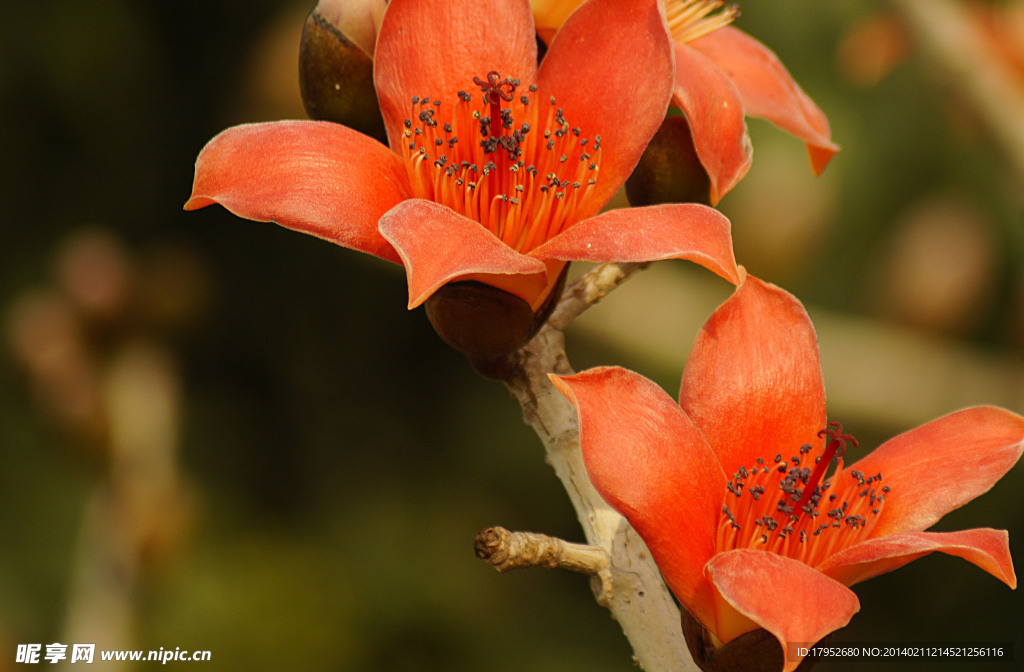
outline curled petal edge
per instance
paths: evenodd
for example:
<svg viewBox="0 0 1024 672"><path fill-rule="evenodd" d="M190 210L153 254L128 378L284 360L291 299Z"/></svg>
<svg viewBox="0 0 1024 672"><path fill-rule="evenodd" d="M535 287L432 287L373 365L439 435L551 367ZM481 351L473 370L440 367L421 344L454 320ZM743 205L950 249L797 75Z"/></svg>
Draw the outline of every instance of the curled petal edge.
<svg viewBox="0 0 1024 672"><path fill-rule="evenodd" d="M817 569L848 586L894 570L927 554L939 552L965 559L1014 589L1017 583L1008 543L1008 533L1004 530L980 528L953 532L915 532L899 534L869 540L843 550L826 559Z"/></svg>
<svg viewBox="0 0 1024 672"><path fill-rule="evenodd" d="M282 121L235 126L218 134L204 147L197 158L193 192L184 209L194 210L216 203L239 217L256 221L273 222L289 229L313 235L341 246L397 262L399 254L378 234L377 223L383 214L410 195L405 169L398 156L375 140L338 124L315 121Z"/></svg>
<svg viewBox="0 0 1024 672"><path fill-rule="evenodd" d="M696 204L670 204L612 210L580 222L528 253L540 259L559 259L564 261L617 262L642 262L669 259L684 259L699 264L734 284L740 283L740 273L734 257L730 221L715 209Z"/></svg>
<svg viewBox="0 0 1024 672"><path fill-rule="evenodd" d="M849 588L819 571L791 558L758 550L738 549L715 555L707 564L705 572L714 587L716 600L714 632L722 641L727 642L760 626L776 637L786 654L784 672L793 672L802 660L788 649L790 643L814 643L847 624L860 607L859 600Z"/></svg>
<svg viewBox="0 0 1024 672"><path fill-rule="evenodd" d="M398 204L382 217L379 224L380 233L396 250L406 270L409 287L409 310L419 306L444 284L459 280L475 280L490 284L518 296L532 305L549 284L546 265L540 260L521 254L508 246L478 223L463 216L443 205L420 199L409 199Z"/></svg>
<svg viewBox="0 0 1024 672"><path fill-rule="evenodd" d="M732 26L727 26L690 42L689 46L705 55L721 69L735 85L741 95L745 112L750 116L763 118L805 142L814 173L818 176L824 171L831 159L841 148L832 142L829 125L826 116L796 82L775 54L759 41Z"/></svg>

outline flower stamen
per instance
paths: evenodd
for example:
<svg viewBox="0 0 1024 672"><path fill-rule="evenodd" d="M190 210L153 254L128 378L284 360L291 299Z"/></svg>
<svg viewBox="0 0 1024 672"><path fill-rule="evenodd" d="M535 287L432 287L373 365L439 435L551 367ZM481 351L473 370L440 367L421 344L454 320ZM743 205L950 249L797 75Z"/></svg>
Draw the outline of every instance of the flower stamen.
<svg viewBox="0 0 1024 672"><path fill-rule="evenodd" d="M582 211L597 179L601 154L601 137L586 138L580 128L572 126L553 97L539 96L536 84L520 91L521 81L490 70L485 78L473 77L473 81L482 91L478 100L465 91L458 92L454 105L439 99L413 97L410 117L405 120L404 139L401 148L415 197L441 203L485 226L510 247L525 253L573 225L587 213ZM477 142L466 142L467 136L482 138Z"/></svg>
<svg viewBox="0 0 1024 672"><path fill-rule="evenodd" d="M810 565L820 562L836 551L866 538L882 508L890 486L881 486L882 474L867 476L857 470L842 472L842 457L848 442L857 445L855 438L843 433L841 424L833 422L818 435L829 439L821 453L813 457L813 472L809 461L816 451L809 443L801 446L797 454L785 460L781 453L768 460L759 457L751 468L741 467L728 480L717 533L716 548L718 552L739 548L762 550L788 556ZM837 462L836 474L826 479L826 471L833 461ZM833 483L838 476L843 481Z"/></svg>
<svg viewBox="0 0 1024 672"><path fill-rule="evenodd" d="M725 5L724 0L669 0L666 9L669 28L674 41L681 43L689 42L714 31L731 23L741 14L737 5Z"/></svg>

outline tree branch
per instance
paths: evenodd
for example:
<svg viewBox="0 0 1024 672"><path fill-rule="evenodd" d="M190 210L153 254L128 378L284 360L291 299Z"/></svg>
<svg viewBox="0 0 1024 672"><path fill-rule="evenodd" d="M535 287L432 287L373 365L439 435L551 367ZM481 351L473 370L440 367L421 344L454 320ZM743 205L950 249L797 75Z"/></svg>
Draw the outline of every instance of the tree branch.
<svg viewBox="0 0 1024 672"><path fill-rule="evenodd" d="M639 264L606 264L591 271L567 291L548 322L531 342L520 351L518 366L504 383L523 407L524 421L536 430L544 446L547 460L564 486L576 512L589 545L603 551L610 560L595 591L598 601L609 609L631 643L637 664L648 672L684 672L696 670L682 635L679 611L645 545L625 519L605 503L589 480L582 461L575 408L549 381L547 373L572 374L565 350L562 330L576 317L645 265Z"/></svg>
<svg viewBox="0 0 1024 672"><path fill-rule="evenodd" d="M586 574L598 574L609 567L609 556L603 549L583 544L571 543L555 537L531 532L512 532L502 527L492 527L478 533L475 542L476 555L493 566L500 572L529 567L559 568Z"/></svg>
<svg viewBox="0 0 1024 672"><path fill-rule="evenodd" d="M548 325L557 330L563 330L577 317L638 271L647 267L650 263L628 263L616 264L601 264L589 271L570 287L566 291L548 321Z"/></svg>

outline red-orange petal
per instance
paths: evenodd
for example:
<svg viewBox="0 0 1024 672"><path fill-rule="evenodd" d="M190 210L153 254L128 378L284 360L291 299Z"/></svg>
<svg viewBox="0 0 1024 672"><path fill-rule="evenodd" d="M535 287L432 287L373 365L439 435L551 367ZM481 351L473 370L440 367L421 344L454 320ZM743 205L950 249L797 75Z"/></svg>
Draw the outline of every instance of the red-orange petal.
<svg viewBox="0 0 1024 672"><path fill-rule="evenodd" d="M737 549L716 555L707 563L706 572L716 591L716 613L717 621L715 634L726 642L759 626L773 634L779 641L786 654L784 672L791 672L799 665L801 658L787 648L790 643L815 643L830 633L846 625L860 607L858 598L849 588L797 560L764 551L748 549Z"/></svg>
<svg viewBox="0 0 1024 672"><path fill-rule="evenodd" d="M711 185L710 202L714 205L745 176L752 162L752 148L745 121L743 105L739 93L729 78L701 53L684 44L675 44L676 72L674 83L673 101L684 113L690 126L696 153L709 177Z"/></svg>
<svg viewBox="0 0 1024 672"><path fill-rule="evenodd" d="M941 552L962 558L974 564L1015 589L1017 583L1009 548L1007 531L988 528L981 528L952 532L912 532L871 539L834 554L819 566L819 570L848 586L897 569L910 562L933 552Z"/></svg>
<svg viewBox="0 0 1024 672"><path fill-rule="evenodd" d="M746 115L765 119L802 140L806 143L814 172L820 175L839 148L832 142L828 121L824 114L798 85L775 54L760 42L732 26L726 26L690 42L689 46L707 56L733 81L742 98Z"/></svg>
<svg viewBox="0 0 1024 672"><path fill-rule="evenodd" d="M884 506L871 532L871 537L881 537L902 532L924 530L946 514L988 491L1019 459L1024 449L1024 418L1001 408L983 406L965 409L942 417L895 437L845 469L845 474L857 469L868 476L882 473L882 484L890 487Z"/></svg>
<svg viewBox="0 0 1024 672"><path fill-rule="evenodd" d="M487 275L520 275L525 295L512 291L529 303L547 286L546 265L540 260L520 254L505 244L478 223L463 216L443 205L420 199L410 199L399 204L381 218L379 228L382 235L397 251L406 269L409 288L409 309L417 307L444 284L472 274L474 279L487 283ZM504 283L499 288L509 289Z"/></svg>
<svg viewBox="0 0 1024 672"><path fill-rule="evenodd" d="M396 204L411 196L405 169L395 154L375 140L338 124L315 121L282 121L235 126L220 133L205 146L197 158L193 191L184 209L193 210L217 203L237 216L258 221L273 222L290 229L314 235L339 245L397 262L398 255L376 230L380 217Z"/></svg>
<svg viewBox="0 0 1024 672"><path fill-rule="evenodd" d="M440 2L417 0L391 0L383 19L376 44L374 79L380 105L392 148L399 147L404 120L410 116L412 96L441 99L446 106L458 103L457 92L463 90L478 97L481 89L472 82L474 77L485 79L489 71L497 71L501 77L519 78L525 87L535 80L537 51L534 24L528 0L447 0Z"/></svg>
<svg viewBox="0 0 1024 672"><path fill-rule="evenodd" d="M739 283L739 272L734 258L729 220L716 210L697 204L671 204L612 210L578 223L528 254L541 259L551 258L570 261L613 262L638 262L668 259L686 259L699 264L735 284Z"/></svg>
<svg viewBox="0 0 1024 672"><path fill-rule="evenodd" d="M671 398L657 385L638 374L616 367L601 367L563 378L551 376L553 382L578 409L581 448L587 472L596 489L613 508L626 517L647 545L673 593L697 619L708 625L713 617L712 593L702 569L713 553L714 537L726 477L702 435Z"/></svg>
<svg viewBox="0 0 1024 672"><path fill-rule="evenodd" d="M583 218L597 213L627 179L664 118L670 98L674 64L672 42L657 0L590 0L572 14L555 37L538 73L539 96L554 96L568 123L581 129L582 135L592 139L600 135L603 148L597 181L580 208Z"/></svg>
<svg viewBox="0 0 1024 672"><path fill-rule="evenodd" d="M815 331L805 310L796 298L779 288L748 275L731 298L719 307L699 332L684 371L680 395L680 405L706 437L726 472L731 474L741 466L752 467L758 457L768 459L779 453L786 456L796 454L802 444L821 444L816 433L825 426L825 394Z"/></svg>

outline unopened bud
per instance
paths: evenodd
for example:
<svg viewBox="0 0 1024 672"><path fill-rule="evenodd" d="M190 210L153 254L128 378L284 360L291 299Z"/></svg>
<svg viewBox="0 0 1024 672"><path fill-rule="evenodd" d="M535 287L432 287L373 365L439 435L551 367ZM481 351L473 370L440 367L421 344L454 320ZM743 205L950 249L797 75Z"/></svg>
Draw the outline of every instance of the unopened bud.
<svg viewBox="0 0 1024 672"><path fill-rule="evenodd" d="M684 117L668 117L652 139L626 184L627 198L632 206L641 206L665 203L699 203L710 205L711 182L695 151L690 127Z"/></svg>
<svg viewBox="0 0 1024 672"><path fill-rule="evenodd" d="M373 82L373 53L377 31L386 4L385 0L322 0L308 15L302 34L299 59L299 79L302 98L307 114L313 119L340 123L386 143L386 135Z"/></svg>
<svg viewBox="0 0 1024 672"><path fill-rule="evenodd" d="M538 310L534 311L526 301L500 289L475 281L460 281L444 285L426 301L425 307L428 318L441 338L452 347L466 354L475 369L488 378L505 379L516 365L514 354L532 338L546 321L560 298L565 284L567 265L548 297Z"/></svg>

